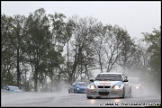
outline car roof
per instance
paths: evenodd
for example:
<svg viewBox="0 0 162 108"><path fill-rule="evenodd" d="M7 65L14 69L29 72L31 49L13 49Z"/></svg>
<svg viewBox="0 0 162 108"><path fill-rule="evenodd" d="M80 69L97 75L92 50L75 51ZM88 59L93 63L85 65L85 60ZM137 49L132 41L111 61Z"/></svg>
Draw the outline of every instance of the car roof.
<svg viewBox="0 0 162 108"><path fill-rule="evenodd" d="M105 73L107 72L103 73L99 73L102 74L124 74L122 73L113 72Z"/></svg>

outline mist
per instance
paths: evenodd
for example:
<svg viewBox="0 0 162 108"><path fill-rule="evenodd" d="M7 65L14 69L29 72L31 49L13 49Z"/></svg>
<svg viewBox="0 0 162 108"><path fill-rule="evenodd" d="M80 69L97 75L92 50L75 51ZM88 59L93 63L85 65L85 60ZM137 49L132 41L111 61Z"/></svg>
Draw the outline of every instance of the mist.
<svg viewBox="0 0 162 108"><path fill-rule="evenodd" d="M161 85L158 85L156 81L155 82L155 77L151 75L154 75L152 74L141 71L135 70L130 72L127 74L126 75L128 76L128 80L129 82L129 77L138 77L143 84L143 88L142 91L138 92L137 91L133 89L132 92L132 97L142 97L153 96L157 95L155 96L160 96L161 94L161 90L159 89Z"/></svg>
<svg viewBox="0 0 162 108"><path fill-rule="evenodd" d="M40 101L45 99L50 100L48 99L52 100L57 99L62 99L64 97L68 96L68 85L65 83L60 83L59 86L59 90L50 92L49 91L47 92L40 92L42 91L34 92L16 92L18 93L14 92L2 92L1 90L1 100L2 106L5 105L9 106L13 106L14 104L14 106L19 105L22 103L22 107L24 102L25 104L30 103L37 103L37 101Z"/></svg>

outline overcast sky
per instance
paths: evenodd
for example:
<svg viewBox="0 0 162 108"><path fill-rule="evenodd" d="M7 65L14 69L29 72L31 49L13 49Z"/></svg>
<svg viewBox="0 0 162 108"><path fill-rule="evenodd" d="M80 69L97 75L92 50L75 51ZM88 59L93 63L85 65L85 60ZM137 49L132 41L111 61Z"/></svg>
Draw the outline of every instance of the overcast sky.
<svg viewBox="0 0 162 108"><path fill-rule="evenodd" d="M125 27L132 38L136 37L137 38L142 38L142 36L141 32L147 32L151 33L153 29L153 28L157 28L158 30L161 25L161 1L152 2L144 1L143 2L137 1L121 1L123 2L115 1L116 2L101 1L103 2L95 1L88 2L84 1L69 1L65 2L65 1L60 2L52 1L20 1L1 1L1 14L3 14L11 16L18 14L28 16L30 12L34 12L36 9L43 8L45 9L47 14L52 14L56 12L58 13L62 13L68 17L70 17L75 14L78 15L83 18L88 16L96 18L100 21L105 24L110 24L114 25L116 24L125 29Z"/></svg>

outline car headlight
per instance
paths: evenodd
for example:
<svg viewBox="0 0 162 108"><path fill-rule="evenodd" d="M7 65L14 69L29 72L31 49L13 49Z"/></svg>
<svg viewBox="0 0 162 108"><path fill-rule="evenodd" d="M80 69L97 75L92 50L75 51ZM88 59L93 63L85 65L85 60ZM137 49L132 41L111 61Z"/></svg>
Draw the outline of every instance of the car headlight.
<svg viewBox="0 0 162 108"><path fill-rule="evenodd" d="M90 85L90 89L95 89L97 87L94 85Z"/></svg>
<svg viewBox="0 0 162 108"><path fill-rule="evenodd" d="M116 85L111 88L117 89L120 89L121 85Z"/></svg>
<svg viewBox="0 0 162 108"><path fill-rule="evenodd" d="M139 90L137 89L142 89L142 86L143 85L139 84L135 86L135 89Z"/></svg>
<svg viewBox="0 0 162 108"><path fill-rule="evenodd" d="M80 88L77 88L77 90L80 90Z"/></svg>
<svg viewBox="0 0 162 108"><path fill-rule="evenodd" d="M136 89L139 89L139 86L136 86Z"/></svg>

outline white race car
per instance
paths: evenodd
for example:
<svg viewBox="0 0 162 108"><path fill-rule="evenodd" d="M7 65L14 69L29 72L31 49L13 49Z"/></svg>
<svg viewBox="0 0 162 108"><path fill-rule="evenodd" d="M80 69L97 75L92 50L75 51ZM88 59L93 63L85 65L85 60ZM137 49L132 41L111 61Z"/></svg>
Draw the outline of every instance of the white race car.
<svg viewBox="0 0 162 108"><path fill-rule="evenodd" d="M95 98L100 98L104 97L102 98L115 97L119 97L124 98L126 96L131 97L131 86L128 81L127 78L127 76L122 73L102 73L98 74L96 78L90 80L91 82L88 86L88 88L86 94L86 95L88 99Z"/></svg>
<svg viewBox="0 0 162 108"><path fill-rule="evenodd" d="M132 89L132 93L136 96L141 96L144 92L144 82L141 81L140 78L136 77L129 77L128 79L131 85Z"/></svg>

